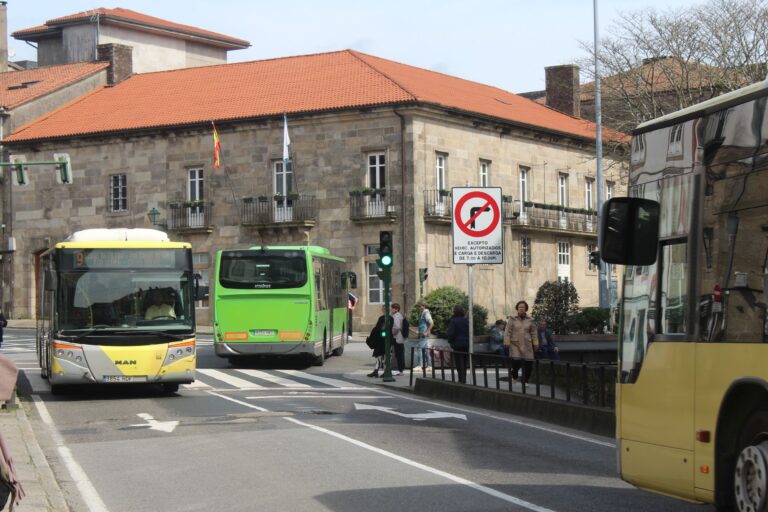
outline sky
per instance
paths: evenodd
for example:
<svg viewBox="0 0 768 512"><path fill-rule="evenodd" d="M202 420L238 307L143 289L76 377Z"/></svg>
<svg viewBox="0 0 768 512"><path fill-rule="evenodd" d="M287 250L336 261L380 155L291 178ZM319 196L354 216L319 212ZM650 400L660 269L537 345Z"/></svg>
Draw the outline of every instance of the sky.
<svg viewBox="0 0 768 512"><path fill-rule="evenodd" d="M108 2L97 0L7 0L7 10L10 60L36 60L36 50L26 43L9 37L14 31L41 25L47 20L96 8L126 8L148 15L246 40L251 43L251 48L229 52L229 63L352 49L373 55L491 85L516 93L544 89L544 67L572 63L587 56L578 43L592 43L594 35L593 0L342 0L125 0ZM661 11L683 8L702 2L697 0L597 0L600 36L608 36L619 13L650 9Z"/></svg>

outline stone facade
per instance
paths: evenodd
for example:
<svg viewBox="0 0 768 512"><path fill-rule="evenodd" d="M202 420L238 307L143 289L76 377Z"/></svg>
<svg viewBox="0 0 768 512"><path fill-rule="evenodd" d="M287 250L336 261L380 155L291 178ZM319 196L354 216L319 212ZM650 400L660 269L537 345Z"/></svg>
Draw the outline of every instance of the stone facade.
<svg viewBox="0 0 768 512"><path fill-rule="evenodd" d="M52 160L52 153L69 153L73 165L73 185L57 184L53 168L35 170L28 186L13 185L14 234L18 247L12 263L13 304L9 304L13 318L35 316L35 270L42 252L75 230L96 227L152 227L147 212L157 207L172 239L192 242L196 268L207 280L213 273L212 264L216 250L266 244L314 244L328 247L335 254L345 258L349 269L357 274L360 303L355 311L354 329L365 329L380 313L378 278L370 273L381 230L393 230L395 253L392 299L410 308L419 296L418 268L430 269L423 293L448 284L467 290L467 267L452 264L450 208L435 215L434 190L459 186L479 186L481 162L487 171L487 186L501 186L504 195L520 199L520 167L527 168L528 204L522 216L505 215L504 265L477 266L474 275L474 301L489 308L489 321L507 314L519 298L532 302L539 285L558 276L558 247L567 247L570 260L559 268L574 282L584 306L597 304L597 273L588 269L587 246L598 243L590 215L572 213L587 222L558 223L571 213L555 212L551 221L539 224L537 214L545 204L558 205L562 183L571 209L586 208L586 181L595 178L594 143L424 107L399 108L385 107L332 113L297 115L289 118L295 191L301 195L289 203L274 198L276 169L282 165L282 118L217 124L222 146L222 168L212 169L212 135L209 127L171 129L133 136L75 139L11 146L12 155L22 154L30 161ZM127 209L112 212L111 181L120 174L127 179ZM387 205L382 211L369 195L364 210L357 210L352 192L369 187L381 189ZM203 176L203 203L189 203L190 180ZM621 167L605 162L606 179L620 184ZM530 239L530 265L521 268L521 238ZM251 222L249 213L266 204L270 220ZM200 305L197 323L209 324L212 313L205 303ZM444 164L445 182L437 182L437 159ZM292 204L291 217L277 217L278 208ZM598 195L593 183L592 209Z"/></svg>

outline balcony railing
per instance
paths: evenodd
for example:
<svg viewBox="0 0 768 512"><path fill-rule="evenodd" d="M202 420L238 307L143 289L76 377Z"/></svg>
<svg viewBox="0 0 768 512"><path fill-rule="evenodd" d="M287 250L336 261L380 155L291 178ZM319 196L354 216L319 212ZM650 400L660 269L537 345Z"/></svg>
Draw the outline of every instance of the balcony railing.
<svg viewBox="0 0 768 512"><path fill-rule="evenodd" d="M314 225L317 214L314 196L302 195L292 196L270 196L248 197L242 198L240 212L242 225L257 226L296 225L307 226Z"/></svg>
<svg viewBox="0 0 768 512"><path fill-rule="evenodd" d="M211 217L212 203L207 201L203 202L194 201L196 202L186 202L168 203L169 210L168 225L169 230L211 230Z"/></svg>
<svg viewBox="0 0 768 512"><path fill-rule="evenodd" d="M425 220L429 220L439 222L450 222L452 215L452 199L450 195L450 191L444 190L424 190Z"/></svg>
<svg viewBox="0 0 768 512"><path fill-rule="evenodd" d="M392 219L397 217L400 210L400 194L391 190L376 190L370 193L350 193L350 220L361 221L387 219Z"/></svg>
<svg viewBox="0 0 768 512"><path fill-rule="evenodd" d="M586 233L597 233L597 217L594 211L590 210L565 207L537 203L525 202L521 208L518 217L504 215L506 220L510 220L515 224L521 227L541 228Z"/></svg>

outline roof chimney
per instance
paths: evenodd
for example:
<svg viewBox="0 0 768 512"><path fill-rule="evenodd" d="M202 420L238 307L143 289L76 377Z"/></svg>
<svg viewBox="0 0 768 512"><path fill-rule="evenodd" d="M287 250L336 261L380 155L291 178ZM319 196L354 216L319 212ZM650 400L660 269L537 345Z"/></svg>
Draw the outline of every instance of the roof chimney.
<svg viewBox="0 0 768 512"><path fill-rule="evenodd" d="M130 46L112 43L98 45L98 59L101 61L107 61L111 64L107 71L107 85L115 85L130 77L133 73L132 66L132 47Z"/></svg>
<svg viewBox="0 0 768 512"><path fill-rule="evenodd" d="M579 67L575 65L546 66L545 71L546 97L547 105L559 111L572 116L580 117L580 96Z"/></svg>
<svg viewBox="0 0 768 512"><path fill-rule="evenodd" d="M0 1L0 72L4 72L8 71L8 46L7 42L8 38L7 27L7 1Z"/></svg>

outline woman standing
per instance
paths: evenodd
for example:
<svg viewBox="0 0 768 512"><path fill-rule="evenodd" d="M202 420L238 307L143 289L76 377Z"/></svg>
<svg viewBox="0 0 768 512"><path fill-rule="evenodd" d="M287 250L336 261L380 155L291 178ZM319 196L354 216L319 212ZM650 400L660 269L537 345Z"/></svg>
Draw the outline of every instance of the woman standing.
<svg viewBox="0 0 768 512"><path fill-rule="evenodd" d="M538 348L537 326L533 319L527 315L529 307L526 301L519 301L516 305L517 315L510 317L505 330L504 339L504 345L509 348L509 356L512 361L512 376L513 382L517 381L521 365L523 362L523 382L528 382L532 368L532 362L534 358L534 350Z"/></svg>

